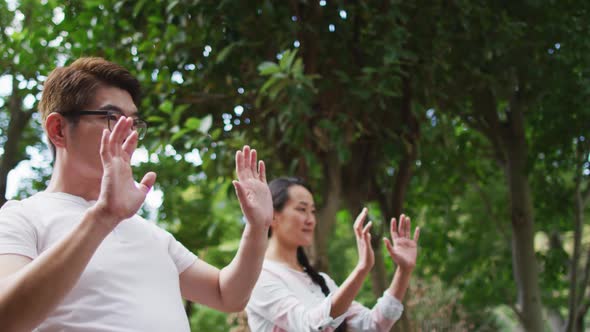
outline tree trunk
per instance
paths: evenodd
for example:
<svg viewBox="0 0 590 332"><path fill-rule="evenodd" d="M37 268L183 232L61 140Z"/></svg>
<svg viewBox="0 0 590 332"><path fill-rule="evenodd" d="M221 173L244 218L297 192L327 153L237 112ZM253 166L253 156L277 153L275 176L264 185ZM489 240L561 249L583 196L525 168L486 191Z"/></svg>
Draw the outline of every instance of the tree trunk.
<svg viewBox="0 0 590 332"><path fill-rule="evenodd" d="M527 331L536 332L544 330L544 326L538 276L538 268L534 248L534 224L533 207L526 167L527 152L524 122L524 115L520 109L514 108L509 113L508 127L503 140L507 161L505 169L506 179L508 183L512 231L513 229L512 246L512 259L514 276L518 290L518 302L523 326Z"/></svg>
<svg viewBox="0 0 590 332"><path fill-rule="evenodd" d="M488 138L494 150L498 163L503 166L509 194L512 235L511 241L513 273L518 292L518 316L525 331L535 332L544 330L544 324L538 277L538 268L534 248L534 220L532 199L530 191L526 160L528 151L525 133L525 120L521 103L522 89L517 89L506 110L506 120L501 120L498 114L499 106L493 90L487 87L475 90L472 98L479 115L475 122L476 128Z"/></svg>
<svg viewBox="0 0 590 332"><path fill-rule="evenodd" d="M407 191L412 176L413 166L415 163L417 156L417 141L415 141L410 144L411 148L403 159L398 168L398 172L394 186L394 190L392 202L392 215L387 218L392 216L399 220L399 216L403 212L403 208ZM394 326L392 330L396 332L409 331L412 329L411 322L408 316L408 310L404 310L400 319ZM410 290L409 288L403 301L405 306L407 305L407 301L404 300L410 297ZM381 245L381 241L379 241L379 252ZM387 231L385 235L389 237L389 233ZM388 229L390 224L387 221Z"/></svg>
<svg viewBox="0 0 590 332"><path fill-rule="evenodd" d="M381 297L384 290L388 287L386 279L386 273L384 261L385 258L382 252L381 247L381 242L380 238L372 238L372 243L375 255L375 263L370 275L373 294L377 298Z"/></svg>
<svg viewBox="0 0 590 332"><path fill-rule="evenodd" d="M584 274L578 294L577 298L578 298L577 302L578 304L577 308L577 312L575 324L577 331L583 331L585 326L585 317L587 313L590 308L590 300L588 296L586 296L586 289L590 287L590 248L586 255L586 261L584 269Z"/></svg>
<svg viewBox="0 0 590 332"><path fill-rule="evenodd" d="M587 300L586 303L582 304L580 308L578 309L578 313L576 316L577 318L575 324L576 328L575 331L581 331L579 332L585 331L585 316L590 306L590 301Z"/></svg>
<svg viewBox="0 0 590 332"><path fill-rule="evenodd" d="M374 187L376 191L382 213L386 218L380 231L377 235L373 237L372 244L375 254L375 265L371 274L371 278L374 295L380 297L388 286L384 262L385 259L391 259L388 255L384 257L382 253L382 242L381 238L385 236L389 237L390 218L394 217L398 219L403 210L405 199L413 173L413 169L418 155L418 149L420 134L420 129L418 121L412 110L412 95L411 80L404 77L402 87L403 91L400 106L400 120L399 136L404 149L403 155L396 169L392 187L391 195L380 191L380 187L376 180ZM394 326L392 331L409 331L412 329L411 322L408 316L408 310L405 309L400 319Z"/></svg>
<svg viewBox="0 0 590 332"><path fill-rule="evenodd" d="M19 150L24 130L32 116L33 111L26 111L22 109L22 99L20 96L18 88L18 81L13 76L13 86L11 95L7 106L10 114L10 120L6 136L6 141L4 145L4 152L0 160L0 207L6 202L7 179L8 174L23 158L23 153Z"/></svg>
<svg viewBox="0 0 590 332"><path fill-rule="evenodd" d="M575 324L578 322L578 309L579 305L577 293L579 288L578 275L578 268L581 255L581 242L583 229L584 209L584 204L581 189L581 168L579 164L576 170L575 185L575 189L574 224L574 245L573 256L570 261L570 282L569 289L568 312L568 318L565 327L565 331L569 332L582 331L575 328ZM582 293L584 290L582 287Z"/></svg>
<svg viewBox="0 0 590 332"><path fill-rule="evenodd" d="M323 202L321 210L319 210L317 218L318 221L314 235L314 242L310 256L313 266L319 271L329 272L328 251L328 244L336 219L336 215L340 207L342 187L341 178L341 169L336 152L334 151L326 158L326 162L324 166L326 182L327 186L322 191Z"/></svg>

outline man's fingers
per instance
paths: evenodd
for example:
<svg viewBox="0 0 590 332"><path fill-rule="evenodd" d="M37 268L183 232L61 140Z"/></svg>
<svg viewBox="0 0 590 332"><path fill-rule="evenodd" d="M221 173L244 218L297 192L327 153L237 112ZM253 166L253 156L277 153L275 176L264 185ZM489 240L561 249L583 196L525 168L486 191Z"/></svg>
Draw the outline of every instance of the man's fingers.
<svg viewBox="0 0 590 332"><path fill-rule="evenodd" d="M406 219L405 228L406 237L409 238L410 238L411 234L411 221L409 217L407 216L404 218Z"/></svg>
<svg viewBox="0 0 590 332"><path fill-rule="evenodd" d="M238 179L240 179L241 181L242 171L244 168L244 158L243 153L241 150L237 150L239 151L236 151L235 159L236 167L236 172Z"/></svg>
<svg viewBox="0 0 590 332"><path fill-rule="evenodd" d="M139 138L137 131L132 131L131 133L125 140L122 147L124 152L125 151L128 155L131 160L132 155L136 148L138 143L138 136Z"/></svg>
<svg viewBox="0 0 590 332"><path fill-rule="evenodd" d="M251 151L249 146L247 145L246 144L243 148L242 152L244 157L244 165L243 163L244 170L249 169L251 168L250 164L251 158Z"/></svg>
<svg viewBox="0 0 590 332"><path fill-rule="evenodd" d="M111 157L111 155L109 147L109 131L105 128L102 133L100 151L101 158L103 163L110 161Z"/></svg>
<svg viewBox="0 0 590 332"><path fill-rule="evenodd" d="M236 170L239 181L245 181L245 180L255 176L256 164L254 160L254 165L252 165L252 158L256 159L256 151L251 149L248 145L245 145L242 150L236 153Z"/></svg>
<svg viewBox="0 0 590 332"><path fill-rule="evenodd" d="M133 118L127 117L129 118L126 118L123 125L120 129L117 140L115 142L119 151L124 150L124 144L125 142L129 137L133 131L132 129L133 125Z"/></svg>
<svg viewBox="0 0 590 332"><path fill-rule="evenodd" d="M111 141L113 152L117 151L122 143L125 137L124 135L129 128L129 122L127 117L121 116L115 125L111 133Z"/></svg>
<svg viewBox="0 0 590 332"><path fill-rule="evenodd" d="M157 176L155 172L149 172L144 175L144 176L138 186L138 188L146 194L148 193L155 183L156 178Z"/></svg>
<svg viewBox="0 0 590 332"><path fill-rule="evenodd" d="M252 172L252 173L255 177L258 172L257 171L257 151L254 149L252 149L250 155L250 168Z"/></svg>
<svg viewBox="0 0 590 332"><path fill-rule="evenodd" d="M258 172L260 181L261 181L266 184L267 183L266 176L266 169L264 161L260 160L258 166Z"/></svg>

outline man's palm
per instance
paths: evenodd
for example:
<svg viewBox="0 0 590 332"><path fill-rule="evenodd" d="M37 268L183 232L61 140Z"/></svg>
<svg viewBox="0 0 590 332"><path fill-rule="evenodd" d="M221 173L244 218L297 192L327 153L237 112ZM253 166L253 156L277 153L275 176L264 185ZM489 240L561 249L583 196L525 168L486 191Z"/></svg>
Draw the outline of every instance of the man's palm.
<svg viewBox="0 0 590 332"><path fill-rule="evenodd" d="M256 150L250 149L249 146L244 146L244 148L236 153L236 170L238 181L233 181L243 213L250 225L261 225L268 227L272 219L273 214L272 197L266 180L265 165L263 161L257 162L257 155Z"/></svg>
<svg viewBox="0 0 590 332"><path fill-rule="evenodd" d="M117 223L134 215L143 203L148 192L155 182L156 175L152 172L147 173L139 184L135 184L132 174L130 163L131 157L137 145L138 136L135 131L131 132L131 127L134 121L130 118L121 117L111 132L104 130L102 138L100 152L103 169L103 175L101 185L101 191L97 202ZM108 225L113 227L117 225Z"/></svg>

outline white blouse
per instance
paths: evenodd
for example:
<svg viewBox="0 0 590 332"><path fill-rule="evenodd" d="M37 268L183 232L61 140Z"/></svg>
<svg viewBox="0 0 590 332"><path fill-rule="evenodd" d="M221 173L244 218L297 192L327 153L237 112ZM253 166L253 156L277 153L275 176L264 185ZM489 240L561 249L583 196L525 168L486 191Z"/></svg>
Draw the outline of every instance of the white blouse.
<svg viewBox="0 0 590 332"><path fill-rule="evenodd" d="M251 330L256 332L285 331L305 332L310 331L332 331L346 319L347 331L389 331L394 323L401 315L403 311L403 305L394 297L386 291L373 308L369 309L357 302L353 302L346 312L340 316L335 318L330 317L331 303L331 298L338 287L328 275L321 273L331 293L327 296L324 295L319 285L315 284L307 274L290 268L285 264L266 259L264 262L262 271L246 309L248 316L248 323Z"/></svg>

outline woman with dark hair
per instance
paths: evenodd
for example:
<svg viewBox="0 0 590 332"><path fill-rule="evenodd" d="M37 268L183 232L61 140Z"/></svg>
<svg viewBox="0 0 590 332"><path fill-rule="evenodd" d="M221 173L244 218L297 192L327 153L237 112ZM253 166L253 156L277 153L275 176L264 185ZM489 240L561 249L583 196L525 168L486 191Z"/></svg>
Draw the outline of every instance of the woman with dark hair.
<svg viewBox="0 0 590 332"><path fill-rule="evenodd" d="M354 229L359 257L356 267L343 283L339 286L326 274L315 271L309 263L302 247L312 245L314 230L316 224L314 200L311 191L299 178L278 178L269 183L273 201L274 213L270 231L270 237L262 272L251 296L247 309L249 327L253 331L388 331L402 314L403 308L401 301L408 287L410 277L416 262L419 228L415 229L413 240L410 236L410 219L404 215L400 216L398 229L396 219L391 220L391 233L393 244L387 239L383 239L390 255L398 267L390 286L372 309L366 308L354 300L374 263L374 255L371 245L370 222L365 225L367 209L363 209L354 223Z"/></svg>

